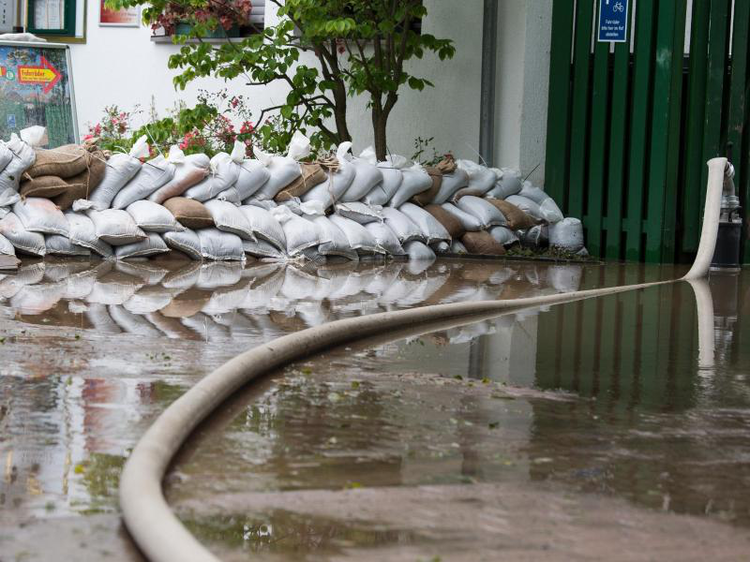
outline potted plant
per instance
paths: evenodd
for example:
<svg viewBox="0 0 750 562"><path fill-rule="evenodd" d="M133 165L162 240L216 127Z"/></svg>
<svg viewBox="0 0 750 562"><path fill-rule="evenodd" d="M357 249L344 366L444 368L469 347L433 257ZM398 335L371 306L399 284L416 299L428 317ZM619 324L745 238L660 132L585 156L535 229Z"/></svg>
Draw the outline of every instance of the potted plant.
<svg viewBox="0 0 750 562"><path fill-rule="evenodd" d="M197 5L189 5L177 2L169 2L153 24L151 29L155 30L162 28L166 35L174 35L205 38L239 37L241 27L249 23L252 5L250 0L206 0Z"/></svg>

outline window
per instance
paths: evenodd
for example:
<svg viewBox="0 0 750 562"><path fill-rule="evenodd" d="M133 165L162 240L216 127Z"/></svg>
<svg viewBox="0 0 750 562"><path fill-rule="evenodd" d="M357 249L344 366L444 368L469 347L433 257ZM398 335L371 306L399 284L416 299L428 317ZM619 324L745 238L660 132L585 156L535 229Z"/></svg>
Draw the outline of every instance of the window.
<svg viewBox="0 0 750 562"><path fill-rule="evenodd" d="M86 14L87 4L86 0L26 0L26 31L53 41L73 43L85 43Z"/></svg>

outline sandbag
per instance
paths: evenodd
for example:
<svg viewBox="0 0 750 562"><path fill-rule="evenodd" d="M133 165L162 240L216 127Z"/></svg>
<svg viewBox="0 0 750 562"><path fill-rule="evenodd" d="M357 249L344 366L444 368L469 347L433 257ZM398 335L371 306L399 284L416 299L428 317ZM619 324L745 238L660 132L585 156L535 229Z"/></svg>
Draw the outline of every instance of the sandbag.
<svg viewBox="0 0 750 562"><path fill-rule="evenodd" d="M62 210L66 210L70 208L77 199L87 199L90 195L101 183L106 173L107 165L104 153L96 147L92 145L87 151L87 168L79 174L73 177L64 180L68 185L67 189L59 195L53 198L54 203Z"/></svg>
<svg viewBox="0 0 750 562"><path fill-rule="evenodd" d="M0 208L4 208L11 207L16 203L21 200L19 193L15 190L11 188L7 188L4 190L0 191Z"/></svg>
<svg viewBox="0 0 750 562"><path fill-rule="evenodd" d="M399 241L402 245L412 240L417 240L425 242L426 238L418 226L403 213L397 209L390 207L385 207L383 213L385 223L396 235Z"/></svg>
<svg viewBox="0 0 750 562"><path fill-rule="evenodd" d="M468 174L463 169L457 169L451 173L444 173L442 179L441 186L437 195L433 198L432 203L439 204L447 202L459 190L468 186L469 180Z"/></svg>
<svg viewBox="0 0 750 562"><path fill-rule="evenodd" d="M264 164L258 160L252 159L245 159L240 165L239 175L234 187L236 188L241 200L248 199L263 187L270 178L270 173Z"/></svg>
<svg viewBox="0 0 750 562"><path fill-rule="evenodd" d="M194 260L201 260L203 256L201 249L201 243L198 234L193 230L186 228L181 231L177 231L167 232L162 235L163 240L169 248L182 252Z"/></svg>
<svg viewBox="0 0 750 562"><path fill-rule="evenodd" d="M349 246L361 254L383 253L383 251L379 246L373 235L361 224L338 214L333 214L328 217L336 226L342 230L349 242Z"/></svg>
<svg viewBox="0 0 750 562"><path fill-rule="evenodd" d="M461 241L457 240L453 240L450 249L451 253L458 254L468 254L468 250Z"/></svg>
<svg viewBox="0 0 750 562"><path fill-rule="evenodd" d="M540 205L543 201L549 197L542 189L533 185L531 181L525 181L522 183L522 187L518 195L526 198L531 200Z"/></svg>
<svg viewBox="0 0 750 562"><path fill-rule="evenodd" d="M544 220L551 224L562 221L564 217L563 213L555 202L551 197L547 197L540 205L540 211Z"/></svg>
<svg viewBox="0 0 750 562"><path fill-rule="evenodd" d="M280 260L284 258L285 256L284 252L265 240L259 238L259 239L255 241L243 240L242 242L245 253L253 257L261 259L267 258Z"/></svg>
<svg viewBox="0 0 750 562"><path fill-rule="evenodd" d="M441 188L443 175L439 168L435 167L426 167L425 169L430 176L432 183L431 187L427 190L414 196L409 200L413 203L423 207L431 203L438 194Z"/></svg>
<svg viewBox="0 0 750 562"><path fill-rule="evenodd" d="M39 176L34 178L22 179L20 186L20 193L24 198L31 197L52 198L65 192L69 187L68 181L56 176Z"/></svg>
<svg viewBox="0 0 750 562"><path fill-rule="evenodd" d="M365 225L365 227L374 238L377 244L383 251L389 255L398 256L404 256L405 252L397 236L385 223L379 222L372 222Z"/></svg>
<svg viewBox="0 0 750 562"><path fill-rule="evenodd" d="M418 164L402 170L403 180L400 187L390 200L387 206L397 208L416 195L424 192L428 190L432 187L432 179L428 172L419 164Z"/></svg>
<svg viewBox="0 0 750 562"><path fill-rule="evenodd" d="M321 242L317 249L318 253L324 256L338 256L346 258L350 260L356 261L358 257L356 250L351 247L348 239L344 232L334 223L327 217L323 216L313 217L312 221L320 231Z"/></svg>
<svg viewBox="0 0 750 562"><path fill-rule="evenodd" d="M377 165L381 172L383 177L383 181L375 186L369 193L362 198L362 202L372 205L378 205L382 206L386 205L399 189L403 181L403 174L400 168L395 167L391 161L377 163Z"/></svg>
<svg viewBox="0 0 750 562"><path fill-rule="evenodd" d="M198 236L201 244L201 253L204 258L215 261L243 261L245 257L242 240L238 235L215 228L205 228L197 231Z"/></svg>
<svg viewBox="0 0 750 562"><path fill-rule="evenodd" d="M524 246L532 248L546 248L549 244L549 228L545 225L537 225L525 231L519 232L519 237L522 244Z"/></svg>
<svg viewBox="0 0 750 562"><path fill-rule="evenodd" d="M244 205L239 208L248 222L254 235L259 239L263 239L274 246L279 250L286 250L286 241L283 228L270 211L251 205Z"/></svg>
<svg viewBox="0 0 750 562"><path fill-rule="evenodd" d="M360 224L365 225L371 222L382 222L383 218L382 207L375 205L371 205L359 202L339 203L335 206L336 213Z"/></svg>
<svg viewBox="0 0 750 562"><path fill-rule="evenodd" d="M4 142L0 140L0 172L2 172L8 164L13 159L13 154L10 149L6 146Z"/></svg>
<svg viewBox="0 0 750 562"><path fill-rule="evenodd" d="M289 256L293 257L310 248L317 246L321 243L321 238L319 229L310 221L292 213L287 207L281 206L272 211L274 217L281 225L284 232L286 243L286 252Z"/></svg>
<svg viewBox="0 0 750 562"><path fill-rule="evenodd" d="M525 197L517 195L506 197L506 201L514 205L524 212L530 215L534 218L541 220L544 218L540 207L537 203Z"/></svg>
<svg viewBox="0 0 750 562"><path fill-rule="evenodd" d="M486 195L494 198L503 200L510 196L518 194L522 188L522 177L520 171L508 168L504 168L500 170L496 170L497 181L495 187L489 190Z"/></svg>
<svg viewBox="0 0 750 562"><path fill-rule="evenodd" d="M459 239L466 231L461 222L455 216L444 209L440 205L434 204L430 204L424 208L428 212L446 229L453 240Z"/></svg>
<svg viewBox="0 0 750 562"><path fill-rule="evenodd" d="M148 237L145 232L138 227L131 216L124 210L107 209L103 211L90 210L87 214L92 221L95 229L97 238L113 246L132 244L144 240Z"/></svg>
<svg viewBox="0 0 750 562"><path fill-rule="evenodd" d="M430 248L437 254L449 253L451 250L451 243L446 241L440 241L430 245Z"/></svg>
<svg viewBox="0 0 750 562"><path fill-rule="evenodd" d="M53 149L35 149L35 163L27 169L24 175L33 178L45 176L55 176L61 178L71 178L81 173L86 169L88 164L87 151L84 147L79 145L69 144Z"/></svg>
<svg viewBox="0 0 750 562"><path fill-rule="evenodd" d="M351 184L342 197L343 202L359 201L371 191L376 186L383 182L383 175L382 170L377 167L377 160L373 147L369 147L362 152L358 158L352 159L350 163L355 169L355 176Z"/></svg>
<svg viewBox="0 0 750 562"><path fill-rule="evenodd" d="M179 223L188 228L196 229L214 227L214 222L211 214L203 204L197 201L182 197L174 197L164 202L163 206L168 209Z"/></svg>
<svg viewBox="0 0 750 562"><path fill-rule="evenodd" d="M584 237L582 224L580 219L569 217L549 226L549 242L550 246L564 249L573 252L577 252L584 248Z"/></svg>
<svg viewBox="0 0 750 562"><path fill-rule="evenodd" d="M22 141L14 132L7 143L0 142L5 149L11 153L11 158L0 172L0 192L10 188L18 192L22 174L34 164L36 155L32 147Z"/></svg>
<svg viewBox="0 0 750 562"><path fill-rule="evenodd" d="M89 198L95 210L101 211L109 208L115 197L126 184L136 176L142 166L139 156L145 142L142 137L136 144L130 154L117 153L112 155L107 162L104 178L97 188L93 190ZM146 154L148 154L148 146L146 145Z"/></svg>
<svg viewBox="0 0 750 562"><path fill-rule="evenodd" d="M237 207L241 206L241 200L238 192L235 187L230 187L219 194L215 199L219 201L225 201L231 203Z"/></svg>
<svg viewBox="0 0 750 562"><path fill-rule="evenodd" d="M412 203L406 202L398 209L402 212L419 227L426 239L427 244L432 244L441 241L445 241L450 242L451 236L445 228L434 216L424 209Z"/></svg>
<svg viewBox="0 0 750 562"><path fill-rule="evenodd" d="M467 160L458 160L457 163L458 168L466 172L469 180L466 188L483 195L495 186L497 181L497 177L494 171L473 161Z"/></svg>
<svg viewBox="0 0 750 562"><path fill-rule="evenodd" d="M504 246L493 238L491 234L485 231L478 232L468 232L461 238L461 242L465 247L469 253L480 255L504 255L506 251Z"/></svg>
<svg viewBox="0 0 750 562"><path fill-rule="evenodd" d="M125 259L151 256L170 252L169 249L164 241L158 233L151 232L146 239L129 244L121 245L115 248L115 255L117 259Z"/></svg>
<svg viewBox="0 0 750 562"><path fill-rule="evenodd" d="M220 230L233 233L244 239L252 240L256 239L253 233L251 226L240 208L229 202L216 200L206 202L205 206L211 214L216 228Z"/></svg>
<svg viewBox="0 0 750 562"><path fill-rule="evenodd" d="M55 234L45 236L46 255L79 256L90 256L91 251L88 248L72 243L67 236Z"/></svg>
<svg viewBox="0 0 750 562"><path fill-rule="evenodd" d="M299 162L287 156L272 156L266 163L267 170L269 174L269 178L259 190L253 195L259 200L272 200L280 191L288 186L302 175L302 170Z"/></svg>
<svg viewBox="0 0 750 562"><path fill-rule="evenodd" d="M322 183L316 186L309 191L301 198L303 202L316 201L320 201L326 209L337 202L341 201L342 197L354 180L355 174L355 168L349 163L345 161L340 162L340 168L334 173L328 172L328 178Z"/></svg>
<svg viewBox="0 0 750 562"><path fill-rule="evenodd" d="M0 234L0 255L4 255L15 256L15 250L13 244L4 236Z"/></svg>
<svg viewBox="0 0 750 562"><path fill-rule="evenodd" d="M145 200L139 200L129 205L126 210L134 220L137 226L146 232L154 232L161 233L184 230L185 227L180 224L168 209L163 206L153 202Z"/></svg>
<svg viewBox="0 0 750 562"><path fill-rule="evenodd" d="M301 163L301 175L280 191L275 197L275 201L282 203L296 198L299 199L314 187L326 181L328 178L327 174L319 164L311 163Z"/></svg>
<svg viewBox="0 0 750 562"><path fill-rule="evenodd" d="M42 198L28 198L24 201L19 201L13 205L13 211L23 224L27 231L49 234L60 234L66 236L69 234L69 226L63 214L51 200Z"/></svg>
<svg viewBox="0 0 750 562"><path fill-rule="evenodd" d="M484 199L473 196L467 196L460 199L457 203L458 208L467 213L475 217L481 222L482 230L492 226L503 226L507 224L506 218L499 210L499 209Z"/></svg>
<svg viewBox="0 0 750 562"><path fill-rule="evenodd" d="M29 254L43 257L46 253L45 240L43 235L39 233L28 231L18 217L14 213L10 212L0 219L0 235L4 236L14 247L18 251Z"/></svg>
<svg viewBox="0 0 750 562"><path fill-rule="evenodd" d="M117 193L112 202L111 207L115 209L124 209L134 202L145 199L172 180L176 172L175 166L168 162L163 156L159 156L144 163L138 172L130 182Z"/></svg>
<svg viewBox="0 0 750 562"><path fill-rule="evenodd" d="M514 231L504 226L496 226L489 229L488 231L495 240L500 243L507 247L519 241L518 236L514 232Z"/></svg>
<svg viewBox="0 0 750 562"><path fill-rule="evenodd" d="M512 230L525 230L538 224L539 220L532 217L511 203L507 201L491 198L485 199L501 211L508 222L506 226Z"/></svg>
<svg viewBox="0 0 750 562"><path fill-rule="evenodd" d="M407 254L410 261L427 261L431 262L435 260L436 256L432 249L423 243L424 242L414 240L406 243L403 248Z"/></svg>
<svg viewBox="0 0 750 562"><path fill-rule="evenodd" d="M96 229L92 220L84 214L68 211L64 213L69 225L69 239L73 244L90 249L100 256L106 258L113 256L113 250L111 246L97 237Z"/></svg>
<svg viewBox="0 0 750 562"><path fill-rule="evenodd" d="M273 200L257 200L252 197L245 200L243 204L253 206L270 211L279 205ZM293 199L292 201L283 203L286 204L290 203L297 203Z"/></svg>
<svg viewBox="0 0 750 562"><path fill-rule="evenodd" d="M185 156L178 148L172 146L168 160L175 165L175 172L173 178L164 185L159 188L148 197L150 201L161 204L174 197L182 196L187 190L205 180L209 174L210 164L210 160L208 156L202 153Z"/></svg>
<svg viewBox="0 0 750 562"><path fill-rule="evenodd" d="M466 212L450 203L443 203L441 206L444 210L448 212L460 222L464 231L481 231L484 227L481 220L473 215Z"/></svg>

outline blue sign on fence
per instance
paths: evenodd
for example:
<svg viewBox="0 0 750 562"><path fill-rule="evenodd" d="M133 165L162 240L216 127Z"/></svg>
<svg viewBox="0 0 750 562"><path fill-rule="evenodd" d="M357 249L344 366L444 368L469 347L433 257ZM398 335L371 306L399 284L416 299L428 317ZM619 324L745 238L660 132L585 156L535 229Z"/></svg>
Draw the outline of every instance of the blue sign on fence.
<svg viewBox="0 0 750 562"><path fill-rule="evenodd" d="M627 42L627 33L629 13L628 6L630 0L599 0L599 9L598 42Z"/></svg>

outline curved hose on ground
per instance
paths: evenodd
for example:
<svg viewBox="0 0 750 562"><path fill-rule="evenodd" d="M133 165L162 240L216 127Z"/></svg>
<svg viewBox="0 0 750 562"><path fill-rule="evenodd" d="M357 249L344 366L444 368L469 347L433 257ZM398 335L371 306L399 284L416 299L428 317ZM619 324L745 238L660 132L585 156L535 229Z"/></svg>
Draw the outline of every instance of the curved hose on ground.
<svg viewBox="0 0 750 562"><path fill-rule="evenodd" d="M439 323L470 323L480 317L487 318L522 309L577 301L686 280L698 279L707 276L716 243L726 159L716 158L708 161L709 173L704 221L698 253L691 270L682 279L579 291L570 293L504 301L492 301L438 305L340 320L287 335L237 356L204 378L171 405L161 414L136 445L126 464L120 480L120 503L126 527L146 557L153 562L218 562L217 558L204 547L181 523L170 509L163 495L162 480L173 458L192 431L230 396L249 382L293 362L330 348L386 333L396 332L406 327L430 326Z"/></svg>

